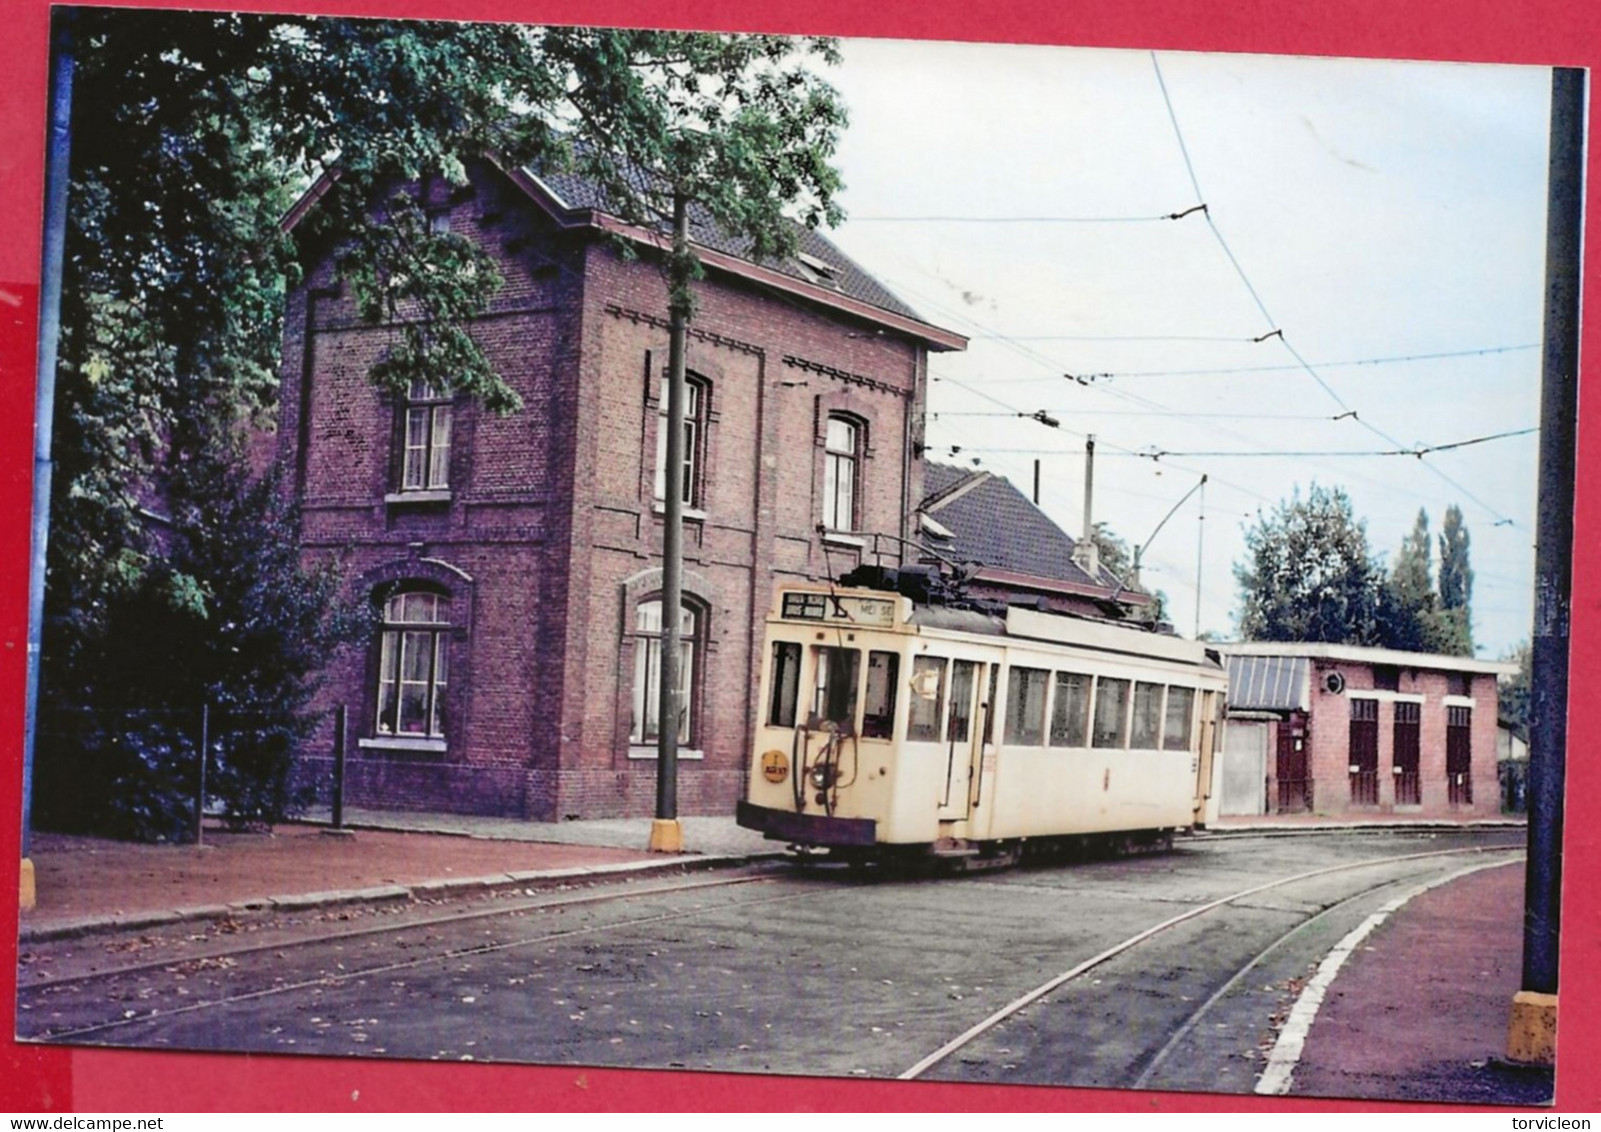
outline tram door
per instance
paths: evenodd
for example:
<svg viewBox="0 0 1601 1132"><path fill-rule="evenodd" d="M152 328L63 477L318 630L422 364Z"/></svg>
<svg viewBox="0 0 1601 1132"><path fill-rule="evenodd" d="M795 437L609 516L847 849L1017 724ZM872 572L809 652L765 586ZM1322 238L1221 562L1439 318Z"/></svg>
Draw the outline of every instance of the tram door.
<svg viewBox="0 0 1601 1132"><path fill-rule="evenodd" d="M973 661L953 660L951 669L944 742L945 776L937 812L939 820L948 821L964 819L969 816L972 790L972 778L977 771L982 745L977 724L982 664Z"/></svg>

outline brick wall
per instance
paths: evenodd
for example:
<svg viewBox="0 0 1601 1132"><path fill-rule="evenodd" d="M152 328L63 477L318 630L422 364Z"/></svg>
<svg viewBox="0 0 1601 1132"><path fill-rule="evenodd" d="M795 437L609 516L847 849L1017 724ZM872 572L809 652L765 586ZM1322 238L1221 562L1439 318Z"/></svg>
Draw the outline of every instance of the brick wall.
<svg viewBox="0 0 1601 1132"><path fill-rule="evenodd" d="M1440 670L1401 668L1396 690L1376 690L1373 666L1365 663L1314 661L1308 734L1315 811L1323 814L1408 813L1427 818L1496 816L1499 812L1495 747L1497 724L1496 677L1475 673L1470 679L1472 805L1450 803L1446 771L1448 673ZM1377 699L1378 805L1353 805L1349 771L1351 701L1366 692ZM1419 698L1419 767L1421 798L1419 805L1396 804L1395 747L1395 707L1398 697ZM1326 691L1325 678L1333 671L1344 677L1345 690L1339 694Z"/></svg>
<svg viewBox="0 0 1601 1132"><path fill-rule="evenodd" d="M451 597L445 751L395 751L375 746L376 647L353 647L326 672L323 702L349 704L353 737L346 798L353 805L498 813L541 819L649 814L654 804L655 762L629 741L637 608L658 591L662 522L653 498L661 378L667 363L666 293L662 272L648 259L626 261L609 245L558 227L505 177L480 165L450 208L451 229L496 252L507 283L474 335L526 404L522 412L498 419L461 400L454 406L448 499L422 503L396 499L399 404L365 379L392 332L363 324L323 263L290 300L279 458L295 469L306 557L339 560L353 592L365 597L410 579ZM854 566L862 550L842 539L825 546L814 531L821 509L824 432L829 413L846 414L863 430L856 530L904 536L909 506L923 492L911 451L926 374L921 344L712 273L700 284L687 362L703 393L697 498L685 532L686 596L699 614L691 748L700 756L680 761L680 812L729 812L742 790L759 646L776 578L821 576ZM308 745L302 770L321 781L330 743L325 735Z"/></svg>

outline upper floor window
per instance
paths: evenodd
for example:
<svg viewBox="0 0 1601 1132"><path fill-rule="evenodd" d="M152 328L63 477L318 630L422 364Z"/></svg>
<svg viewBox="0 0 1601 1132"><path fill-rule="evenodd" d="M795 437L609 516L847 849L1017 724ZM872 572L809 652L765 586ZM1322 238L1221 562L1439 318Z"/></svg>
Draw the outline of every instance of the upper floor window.
<svg viewBox="0 0 1601 1132"><path fill-rule="evenodd" d="M404 424L404 444L400 481L401 491L443 490L448 488L452 421L452 408L450 395L420 380L412 384L406 402Z"/></svg>
<svg viewBox="0 0 1601 1132"><path fill-rule="evenodd" d="M425 590L403 590L390 597L384 606L381 630L375 732L380 736L443 737L445 722L444 694L447 682L448 662L447 640L450 627L450 600L442 594Z"/></svg>
<svg viewBox="0 0 1601 1132"><path fill-rule="evenodd" d="M703 382L686 377L682 461L672 477L684 506L699 507L701 492L701 442L704 434L703 415L706 397ZM654 490L654 499L662 501L666 500L669 475L667 461L669 379L663 378L660 388Z"/></svg>
<svg viewBox="0 0 1601 1132"><path fill-rule="evenodd" d="M827 530L854 531L856 524L856 501L861 454L862 428L858 423L842 416L829 416L826 427L823 505L822 521Z"/></svg>

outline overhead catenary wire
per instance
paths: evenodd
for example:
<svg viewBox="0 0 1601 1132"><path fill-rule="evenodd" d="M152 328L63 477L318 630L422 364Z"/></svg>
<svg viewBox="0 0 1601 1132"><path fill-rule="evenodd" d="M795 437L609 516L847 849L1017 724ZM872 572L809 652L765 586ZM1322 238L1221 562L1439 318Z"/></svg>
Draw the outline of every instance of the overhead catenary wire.
<svg viewBox="0 0 1601 1132"><path fill-rule="evenodd" d="M1361 367L1497 355L1506 353L1539 349L1540 342L1512 345L1405 355L1396 355L1322 362L1314 363L1321 369ZM1162 377L1226 376L1240 374L1298 371L1302 369L1301 364L1278 364L1165 370L1115 370L1086 375L1109 380ZM1026 378L998 379L997 384L1011 385L1056 382L1059 378ZM1355 410L1347 410L1346 415L1355 415Z"/></svg>
<svg viewBox="0 0 1601 1132"><path fill-rule="evenodd" d="M1284 347L1316 384L1363 428L1396 448L1405 447L1400 441L1357 413L1304 357L1291 342L1271 313L1215 222L1208 206L1201 211L1206 223L1270 329L1263 338L1276 336ZM1153 50L1150 54L1157 83L1197 202L1205 201L1161 68L1157 53ZM1491 515L1498 525L1504 521L1518 525L1429 461L1420 461L1434 474Z"/></svg>
<svg viewBox="0 0 1601 1132"><path fill-rule="evenodd" d="M1420 459L1429 453L1458 449L1494 441L1538 434L1537 426L1434 445L1381 450L1231 450L1193 451L1168 450L1155 447L1138 450L1120 448L1109 454L1159 461L1169 457L1190 458L1246 458L1411 457ZM1053 453L1057 451L1002 447L963 446L968 451L988 454L1035 455ZM949 414L954 415L1000 415L1038 418L1038 414L1018 412L1010 414Z"/></svg>

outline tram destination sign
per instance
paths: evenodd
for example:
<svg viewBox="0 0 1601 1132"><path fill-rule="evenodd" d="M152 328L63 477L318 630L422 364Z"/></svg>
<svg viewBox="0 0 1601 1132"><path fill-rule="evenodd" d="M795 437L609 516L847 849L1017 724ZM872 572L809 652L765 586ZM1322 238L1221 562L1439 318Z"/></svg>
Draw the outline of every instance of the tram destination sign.
<svg viewBox="0 0 1601 1132"><path fill-rule="evenodd" d="M782 599L781 615L784 619L824 622L843 622L881 627L892 627L895 622L895 599L852 595L841 595L814 591L784 592Z"/></svg>

